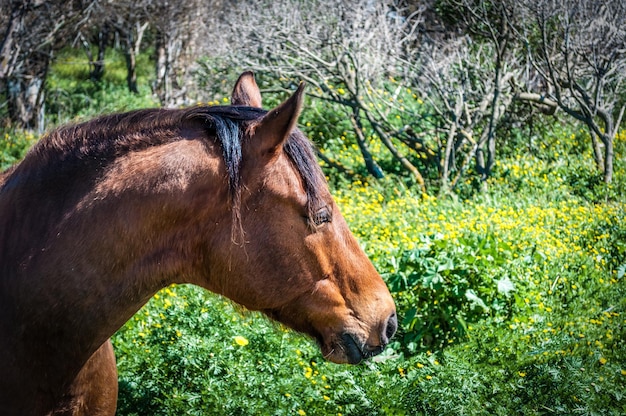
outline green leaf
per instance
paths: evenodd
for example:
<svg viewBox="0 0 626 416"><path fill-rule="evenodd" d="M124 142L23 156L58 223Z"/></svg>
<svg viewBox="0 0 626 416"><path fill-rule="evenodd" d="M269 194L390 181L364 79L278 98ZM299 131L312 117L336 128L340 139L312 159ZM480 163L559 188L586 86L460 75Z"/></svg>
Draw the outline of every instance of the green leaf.
<svg viewBox="0 0 626 416"><path fill-rule="evenodd" d="M471 289L468 289L465 293L465 297L469 300L473 308L474 307L478 307L482 308L484 312L488 312L490 310L489 309L482 299Z"/></svg>
<svg viewBox="0 0 626 416"><path fill-rule="evenodd" d="M507 277L504 277L497 282L497 289L499 293L503 294L507 297L509 297L510 293L510 292L515 291L515 286L513 282Z"/></svg>

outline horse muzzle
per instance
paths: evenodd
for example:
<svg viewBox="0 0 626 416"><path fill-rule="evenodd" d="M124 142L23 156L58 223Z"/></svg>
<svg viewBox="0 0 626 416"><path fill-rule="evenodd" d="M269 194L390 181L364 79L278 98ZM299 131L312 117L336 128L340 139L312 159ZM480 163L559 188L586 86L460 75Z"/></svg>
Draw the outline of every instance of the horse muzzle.
<svg viewBox="0 0 626 416"><path fill-rule="evenodd" d="M332 362L339 363L357 364L364 360L371 358L381 353L395 333L398 327L397 316L394 312L386 321L382 327L379 336L379 343L374 345L368 343L364 341L358 336L349 332L342 333L329 347L322 346L325 358Z"/></svg>

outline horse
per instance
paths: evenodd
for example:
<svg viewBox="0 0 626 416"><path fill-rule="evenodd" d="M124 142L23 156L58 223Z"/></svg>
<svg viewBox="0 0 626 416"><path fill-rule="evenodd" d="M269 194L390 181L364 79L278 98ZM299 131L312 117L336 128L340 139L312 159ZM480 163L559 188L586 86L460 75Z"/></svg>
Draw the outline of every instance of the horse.
<svg viewBox="0 0 626 416"><path fill-rule="evenodd" d="M397 329L395 304L384 281L352 235L328 189L327 181L317 162L313 145L296 126L304 98L304 83L286 101L269 111L263 110L261 94L252 72L243 72L234 86L230 105L189 107L184 109L147 109L102 116L86 122L61 127L45 135L29 150L23 160L0 177L0 415L114 415L117 401L117 369L110 337L159 290L172 284L193 284L225 296L251 310L258 311L316 340L324 357L331 362L356 364L381 352Z"/></svg>

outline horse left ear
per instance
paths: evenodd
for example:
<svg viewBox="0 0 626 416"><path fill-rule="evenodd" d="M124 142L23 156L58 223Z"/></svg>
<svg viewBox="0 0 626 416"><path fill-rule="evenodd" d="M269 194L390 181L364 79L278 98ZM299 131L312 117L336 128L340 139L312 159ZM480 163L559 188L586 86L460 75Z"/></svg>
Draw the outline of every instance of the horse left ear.
<svg viewBox="0 0 626 416"><path fill-rule="evenodd" d="M240 75L235 85L231 98L231 105L238 105L262 108L262 100L259 88L256 82L252 71L246 71Z"/></svg>
<svg viewBox="0 0 626 416"><path fill-rule="evenodd" d="M261 155L266 156L273 157L281 151L283 145L289 137L291 133L296 126L303 102L305 83L301 82L298 88L292 96L284 102L266 114L254 127L253 139L255 147L260 151Z"/></svg>

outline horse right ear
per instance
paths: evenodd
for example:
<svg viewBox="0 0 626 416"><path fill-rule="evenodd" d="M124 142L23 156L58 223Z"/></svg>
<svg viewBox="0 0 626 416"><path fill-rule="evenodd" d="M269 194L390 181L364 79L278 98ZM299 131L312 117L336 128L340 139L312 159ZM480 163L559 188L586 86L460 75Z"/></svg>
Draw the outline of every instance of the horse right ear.
<svg viewBox="0 0 626 416"><path fill-rule="evenodd" d="M254 145L262 157L271 159L275 157L282 151L283 145L296 127L297 121L302 108L305 84L301 83L293 95L277 107L267 112L252 128Z"/></svg>
<svg viewBox="0 0 626 416"><path fill-rule="evenodd" d="M262 101L260 91L256 82L252 71L246 71L239 77L234 87L231 99L231 105L237 105L261 108L262 106Z"/></svg>

